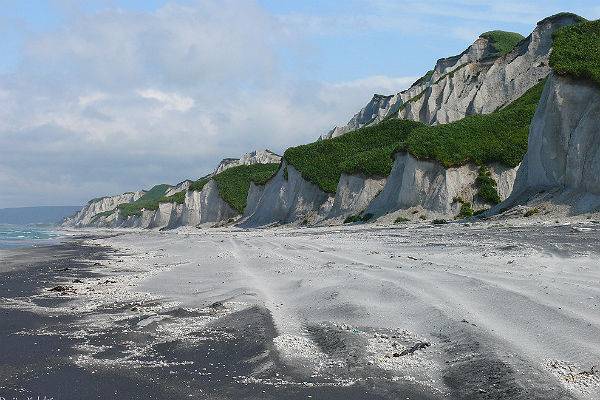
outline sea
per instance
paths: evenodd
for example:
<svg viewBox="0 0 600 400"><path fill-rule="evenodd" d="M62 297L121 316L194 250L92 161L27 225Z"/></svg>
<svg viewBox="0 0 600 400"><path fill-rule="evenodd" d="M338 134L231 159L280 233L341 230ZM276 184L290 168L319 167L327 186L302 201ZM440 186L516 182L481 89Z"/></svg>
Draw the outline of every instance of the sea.
<svg viewBox="0 0 600 400"><path fill-rule="evenodd" d="M54 225L20 225L0 224L0 249L12 249L17 248L32 247L57 243L61 236Z"/></svg>

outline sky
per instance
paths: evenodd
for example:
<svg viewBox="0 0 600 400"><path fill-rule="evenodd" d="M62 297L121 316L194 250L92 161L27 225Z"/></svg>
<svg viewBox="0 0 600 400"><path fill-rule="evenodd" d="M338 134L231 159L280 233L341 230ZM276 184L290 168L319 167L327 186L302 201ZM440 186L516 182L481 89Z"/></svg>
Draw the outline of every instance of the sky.
<svg viewBox="0 0 600 400"><path fill-rule="evenodd" d="M600 5L597 0L543 1L431 0L427 1L355 0L85 0L2 0L0 13L0 207L83 204L91 198L201 177L212 170L221 158L237 157L250 150L268 148L280 154L288 147L312 141L336 125L345 124L375 93L390 94L403 90L433 66L437 59L460 53L483 32L499 29L529 34L540 19L561 11L571 11L590 19L600 18Z"/></svg>

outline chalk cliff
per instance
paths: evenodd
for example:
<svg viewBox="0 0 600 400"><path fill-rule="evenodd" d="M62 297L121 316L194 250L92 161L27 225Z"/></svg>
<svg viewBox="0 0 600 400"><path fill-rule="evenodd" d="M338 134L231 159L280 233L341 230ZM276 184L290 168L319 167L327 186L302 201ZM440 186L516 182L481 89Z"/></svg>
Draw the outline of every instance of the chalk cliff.
<svg viewBox="0 0 600 400"><path fill-rule="evenodd" d="M105 197L89 201L79 212L65 220L63 226L80 227L91 225L95 216L100 214L109 212L115 209L119 204L130 203L140 198L145 192L143 191L124 193L120 195Z"/></svg>
<svg viewBox="0 0 600 400"><path fill-rule="evenodd" d="M240 225L244 227L252 227L296 222L301 223L313 223L319 220L319 214L324 213L333 200L331 195L323 191L316 185L305 180L293 166L287 165L284 161L275 176L260 189L255 184L251 193L249 193L247 204L243 219Z"/></svg>
<svg viewBox="0 0 600 400"><path fill-rule="evenodd" d="M566 205L573 214L600 210L600 88L596 84L567 77L558 77L552 73L547 82L531 126L528 142L528 149L516 179L514 191L508 200L498 207L501 209L518 204L543 201Z"/></svg>
<svg viewBox="0 0 600 400"><path fill-rule="evenodd" d="M392 118L406 119L432 125L447 124L475 114L491 114L518 99L541 80L549 75L530 130L527 154L521 165L513 168L492 164L483 167L472 163L462 164L460 159L449 168L436 161L437 155L415 157L403 150L393 155L393 164L389 177L342 173L334 193L336 176L325 185L314 174L314 165L307 156L295 167L282 158L268 150L255 151L238 158L223 159L213 172L202 179L202 189L198 182L186 181L168 188L159 205L128 216L121 215L118 205L137 201L145 192L130 193L92 201L80 212L65 223L70 226L86 226L164 228L235 223L242 227L257 227L284 224L340 224L349 216L372 214L376 218L413 208L424 210L429 217L454 218L468 204L471 211L490 208L498 201L504 202L490 212L517 204L529 203L543 192L546 200L568 204L574 212L584 212L600 208L600 89L596 85L553 75L548 62L554 33L560 27L580 22L573 14L560 14L540 21L532 33L505 51L499 51L493 35L482 35L460 55L438 60L435 67L405 91L389 96L377 95L344 126L335 128L323 137L330 138ZM263 185L250 183L245 209L238 204L236 210L222 198L216 176L231 167L280 162L278 172ZM492 181L496 200L492 201L481 194L481 174L484 169ZM332 141L322 143L327 150L318 156L329 162L328 152L343 144ZM524 127L518 159L506 164L515 166L523 155L526 131ZM344 157L351 152L337 153L335 163L348 162ZM534 102L529 110L527 124L533 112ZM376 127L381 130L395 120ZM382 143L386 149L396 143ZM352 138L353 134L340 139Z"/></svg>
<svg viewBox="0 0 600 400"><path fill-rule="evenodd" d="M382 191L369 205L365 212L379 216L399 210L418 206L439 216L452 217L458 215L462 202L472 203L476 208L485 208L491 206L478 196L478 186L476 181L479 174L479 167L473 164L469 164L455 168L445 168L440 163L426 160L419 160L406 153L397 153L393 168ZM497 184L497 191L501 200L506 199L511 193L517 169L504 167L499 165L490 165L489 169L491 176Z"/></svg>
<svg viewBox="0 0 600 400"><path fill-rule="evenodd" d="M552 34L560 27L573 24L580 20L577 16L569 14L561 14L541 20L529 36L516 45L514 49L505 55L499 54L493 49L491 39L480 37L462 53L456 56L438 60L433 70L417 81L408 89L391 96L377 95L344 126L336 127L322 137L324 138L335 137L361 127L376 124L385 118L394 117L413 120L433 125L452 122L474 114L486 114L517 99L538 82L550 73L549 56L552 45Z"/></svg>
<svg viewBox="0 0 600 400"><path fill-rule="evenodd" d="M241 165L266 164L269 163L279 163L282 157L278 155L267 149L263 150L259 150L246 153L239 158L227 158L222 160L218 165L213 173L215 175L229 168Z"/></svg>

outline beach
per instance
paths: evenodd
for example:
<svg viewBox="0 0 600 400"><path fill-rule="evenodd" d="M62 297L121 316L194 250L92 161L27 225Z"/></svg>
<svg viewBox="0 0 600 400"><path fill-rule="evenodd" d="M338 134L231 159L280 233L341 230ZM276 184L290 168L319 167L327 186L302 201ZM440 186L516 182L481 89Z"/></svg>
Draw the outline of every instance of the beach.
<svg viewBox="0 0 600 400"><path fill-rule="evenodd" d="M600 394L600 280L599 253L600 225L594 223L513 225L498 222L471 224L422 224L245 230L234 228L165 231L99 230L80 231L60 245L0 253L0 311L2 316L1 349L0 397L51 396L55 399L89 398L332 399L596 399Z"/></svg>

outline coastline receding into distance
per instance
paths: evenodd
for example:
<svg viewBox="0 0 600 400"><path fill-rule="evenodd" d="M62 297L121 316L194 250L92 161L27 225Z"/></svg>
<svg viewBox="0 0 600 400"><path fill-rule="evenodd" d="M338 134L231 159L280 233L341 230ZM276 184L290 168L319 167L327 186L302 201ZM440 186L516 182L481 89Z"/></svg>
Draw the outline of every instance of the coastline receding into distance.
<svg viewBox="0 0 600 400"><path fill-rule="evenodd" d="M310 130L286 113L282 141L274 141L267 116L257 113L262 139L223 131L216 118L205 131L196 123L208 152L213 139L278 146L277 151L245 149L239 158L226 157L209 171L192 138L189 117L211 120L211 106L194 99L202 91L190 87L189 97L150 88L134 87L135 96L145 99L144 125L126 103L120 104L131 124L119 125L120 153L128 163L106 162L99 171L91 155L108 150L110 117L100 106L108 104L111 90L100 90L71 98L69 108L107 125L84 124L97 134L73 160L90 158L90 178L80 182L79 196L97 196L83 206L0 209L0 400L28 398L63 399L227 399L598 400L600 394L600 22L563 11L538 21L528 35L496 29L480 33L462 53L441 59L405 90L387 95L377 94L347 122L301 145L289 128ZM26 196L13 188L27 188L28 180L0 172L0 180L11 193L0 196L2 203ZM205 1L184 8L165 6L156 15L192 13L195 27ZM147 141L155 147L150 151L125 140L151 121ZM238 111L246 100L220 93L218 120L230 119L228 98L235 98ZM52 196L74 196L70 174L55 174L60 183ZM161 37L162 28L150 36L134 34L135 43ZM78 118L43 111L72 126ZM241 114L232 119L255 128L256 121ZM121 167L114 181L107 178L115 164ZM129 191L114 195L99 193L112 188ZM159 141L150 134L168 125ZM177 135L189 140L183 152ZM186 55L203 53L190 45ZM11 96L0 88L0 102ZM247 85L233 78L232 87ZM212 12L232 6L220 3ZM67 149L60 141L52 150Z"/></svg>

